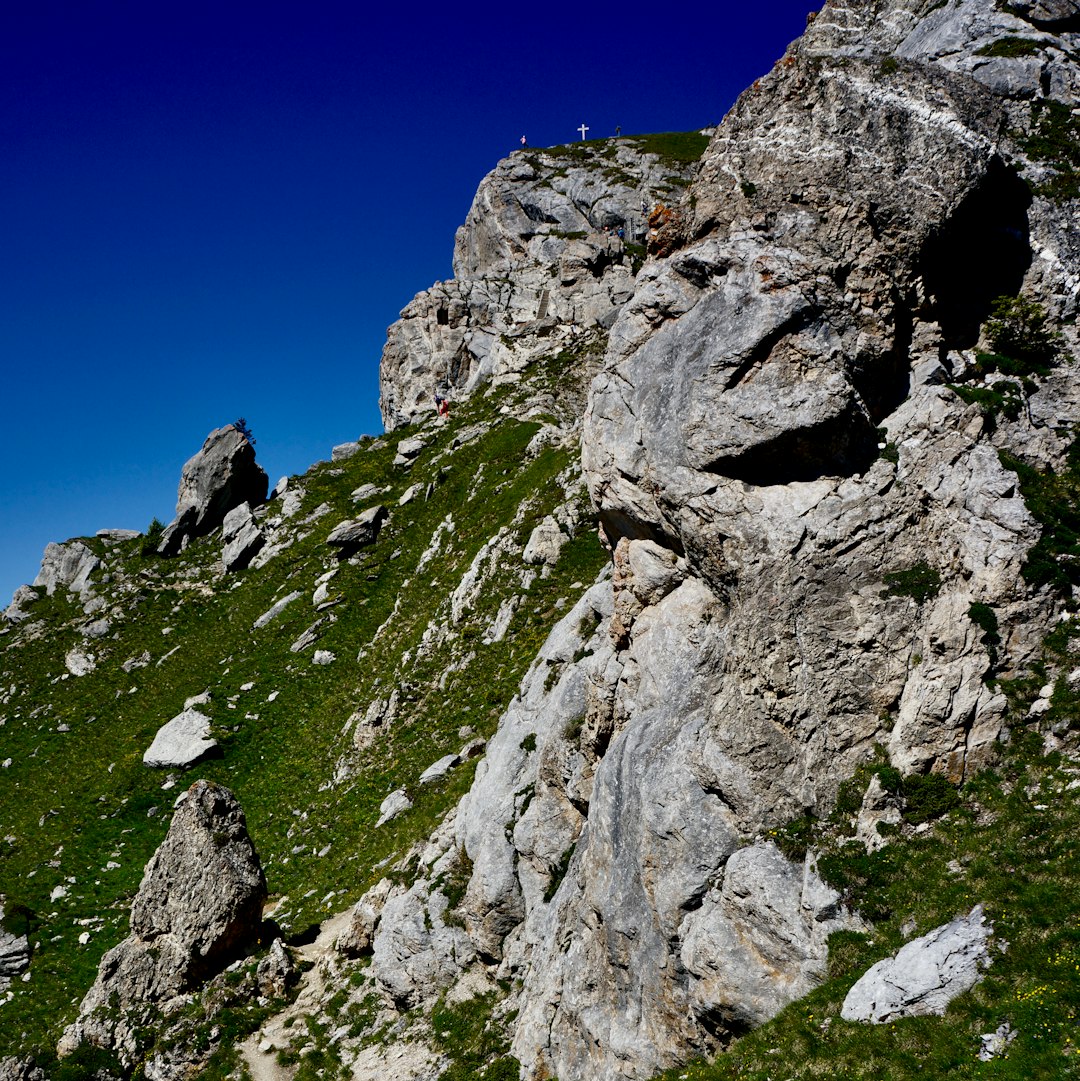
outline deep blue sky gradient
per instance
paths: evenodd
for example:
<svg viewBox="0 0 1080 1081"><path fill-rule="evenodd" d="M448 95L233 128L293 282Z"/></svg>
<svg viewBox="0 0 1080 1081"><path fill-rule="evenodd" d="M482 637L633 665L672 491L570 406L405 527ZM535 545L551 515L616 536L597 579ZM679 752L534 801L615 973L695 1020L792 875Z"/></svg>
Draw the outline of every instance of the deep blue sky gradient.
<svg viewBox="0 0 1080 1081"><path fill-rule="evenodd" d="M590 137L697 128L718 122L741 90L770 67L805 24L807 1L631 6L588 2L565 8L484 3L438 7L328 3L38 1L7 7L0 28L0 448L0 608L18 584L34 579L44 544L114 526L143 529L152 517L171 520L180 470L210 430L244 415L255 433L258 457L271 478L302 471L340 442L380 430L376 370L387 327L416 292L449 275L453 238L482 176L526 134L533 146L571 141L584 121Z"/></svg>

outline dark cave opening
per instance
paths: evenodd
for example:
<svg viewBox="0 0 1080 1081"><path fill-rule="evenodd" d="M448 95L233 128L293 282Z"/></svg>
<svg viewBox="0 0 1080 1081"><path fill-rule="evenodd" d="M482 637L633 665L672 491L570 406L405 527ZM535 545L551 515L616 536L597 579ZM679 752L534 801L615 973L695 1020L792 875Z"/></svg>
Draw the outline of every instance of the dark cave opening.
<svg viewBox="0 0 1080 1081"><path fill-rule="evenodd" d="M926 243L917 266L933 304L932 314L942 330L944 348L971 348L977 341L981 324L988 318L995 297L1018 294L1031 260L1027 211L1032 199L1029 189L1016 173L999 159L994 159L981 185L967 197L946 224Z"/></svg>
<svg viewBox="0 0 1080 1081"><path fill-rule="evenodd" d="M826 476L848 476L864 473L878 456L878 435L866 416L852 404L852 408L838 416L829 418L814 426L779 432L773 439L742 451L738 455L717 460L704 467L710 472L758 486L764 486L816 480Z"/></svg>

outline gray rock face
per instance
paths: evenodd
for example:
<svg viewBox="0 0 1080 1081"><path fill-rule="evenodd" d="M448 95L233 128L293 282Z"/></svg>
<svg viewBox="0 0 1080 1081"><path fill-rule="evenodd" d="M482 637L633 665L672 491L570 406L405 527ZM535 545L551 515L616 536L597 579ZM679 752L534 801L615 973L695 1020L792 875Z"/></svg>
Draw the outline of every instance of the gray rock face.
<svg viewBox="0 0 1080 1081"><path fill-rule="evenodd" d="M188 539L206 534L220 526L229 511L245 502L254 507L265 502L269 478L256 462L254 449L248 439L230 424L210 433L199 452L184 465L179 485L175 519L163 533L159 551L163 555L175 555Z"/></svg>
<svg viewBox="0 0 1080 1081"><path fill-rule="evenodd" d="M264 545L265 539L255 520L248 502L243 502L226 514L222 524L222 565L226 573L244 569Z"/></svg>
<svg viewBox="0 0 1080 1081"><path fill-rule="evenodd" d="M341 523L332 530L326 540L328 545L346 550L353 549L374 543L388 514L387 509L381 505L367 509L355 518Z"/></svg>
<svg viewBox="0 0 1080 1081"><path fill-rule="evenodd" d="M9 1056L0 1059L0 1081L48 1081L44 1070L36 1066L32 1058L20 1059L13 1056Z"/></svg>
<svg viewBox="0 0 1080 1081"><path fill-rule="evenodd" d="M736 851L725 864L722 884L709 890L701 907L683 920L680 959L694 978L692 994L693 1010L702 1021L717 1021L729 1031L759 1024L775 1015L784 1006L812 990L824 978L828 935L853 923L841 910L838 894L819 881L808 869L791 863L771 844L758 844Z"/></svg>
<svg viewBox="0 0 1080 1081"><path fill-rule="evenodd" d="M1006 161L1038 181L1049 167L1026 159L1013 133L1031 127L1031 97L1049 92L1072 108L1080 99L1074 26L1037 58L988 57L983 47L1011 34L1046 41L1058 5L1002 10L988 0L934 5L878 0L859 5L828 4L776 68L742 96L713 138L663 258L648 262L617 309L603 366L592 387L583 433L583 465L614 561L612 580L593 587L550 638L491 742L439 859L463 849L472 869L459 914L478 957L521 986L513 1050L530 1078L646 1077L721 1046L734 1030L762 1021L821 979L828 931L858 924L807 863L793 866L770 844L742 845L806 811L830 811L839 784L881 744L903 772L938 771L959 782L989 760L1007 705L986 683L994 663L968 613L973 602L991 605L1011 632L996 664L1023 666L1054 612L1047 596L1030 597L1019 572L1039 532L996 448L1007 445L1041 466L1061 461L1068 438L1056 425L1080 403L1080 379L1065 365L1043 381L1020 417L991 426L947 386L965 371L994 297L1026 291L1058 319L1077 314L1080 256L1074 209L1033 196ZM526 285L536 235L511 223L529 178L515 155L485 182L458 245L457 281L420 295L393 331L385 355L382 405L389 428L424 411L434 375L465 391L484 378L502 378L531 345ZM437 895L435 861L425 883L384 911L374 931L376 977L402 1001L421 1001L425 975L449 985L469 954L433 946L422 918ZM919 601L888 585L886 574L925 566L941 575L941 590ZM487 555L483 553L453 599L465 611ZM862 813L867 831L891 809L871 792ZM486 322L509 340L486 341L478 317L483 302ZM487 274L498 272L511 284L500 294ZM408 976L412 946L425 962Z"/></svg>
<svg viewBox="0 0 1080 1081"><path fill-rule="evenodd" d="M82 1002L77 1020L66 1030L57 1050L66 1055L85 1042L112 1049L130 1066L138 1054L136 1031L160 1011L169 1012L177 997L219 971L252 941L260 927L267 886L238 803L228 789L200 780L191 787L176 812L165 840L148 863L131 911L131 935L103 957L95 983Z"/></svg>
<svg viewBox="0 0 1080 1081"><path fill-rule="evenodd" d="M383 879L363 895L353 908L348 924L339 936L335 948L346 956L354 958L369 955L372 950L375 930L392 888L391 880Z"/></svg>
<svg viewBox="0 0 1080 1081"><path fill-rule="evenodd" d="M465 931L444 921L448 903L442 893L429 894L421 882L406 891L391 895L384 905L378 931L374 936L372 965L381 986L400 1007L407 1008L429 999L431 995L449 986L465 965L476 958L475 947Z"/></svg>
<svg viewBox="0 0 1080 1081"><path fill-rule="evenodd" d="M160 728L152 743L143 756L144 765L151 767L187 767L193 765L218 747L217 741L210 737L211 722L209 717L193 708L187 708Z"/></svg>
<svg viewBox="0 0 1080 1081"><path fill-rule="evenodd" d="M841 1016L846 1020L881 1024L908 1017L943 1013L951 1000L971 988L981 979L983 970L990 962L987 944L993 929L986 921L981 906L976 906L970 913L908 943L893 957L874 964L850 989L841 1008Z"/></svg>
<svg viewBox="0 0 1080 1081"><path fill-rule="evenodd" d="M85 594L90 587L89 577L100 565L100 560L87 546L75 539L62 544L51 542L46 546L39 572L32 584L36 587L44 587L49 597L61 586L74 593Z"/></svg>
<svg viewBox="0 0 1080 1081"><path fill-rule="evenodd" d="M13 623L20 623L30 618L29 613L24 609L38 599L38 595L35 589L27 585L21 585L14 591L11 603L3 612L3 618L7 621Z"/></svg>
<svg viewBox="0 0 1080 1081"><path fill-rule="evenodd" d="M613 234L622 227L627 241L645 242L643 207L677 200L675 183L691 177L695 167L645 154L635 139L610 140L606 145L520 151L502 162L482 182L454 245L454 278L417 295L389 330L380 368L380 408L388 431L435 411L434 394L464 396L486 382L513 379L528 363L573 345L584 330L608 326L632 292L634 271L625 241Z"/></svg>
<svg viewBox="0 0 1080 1081"><path fill-rule="evenodd" d="M29 942L25 934L21 935L8 931L0 924L0 991L6 988L11 979L21 974L29 964L30 958ZM4 908L0 904L0 922L4 917Z"/></svg>

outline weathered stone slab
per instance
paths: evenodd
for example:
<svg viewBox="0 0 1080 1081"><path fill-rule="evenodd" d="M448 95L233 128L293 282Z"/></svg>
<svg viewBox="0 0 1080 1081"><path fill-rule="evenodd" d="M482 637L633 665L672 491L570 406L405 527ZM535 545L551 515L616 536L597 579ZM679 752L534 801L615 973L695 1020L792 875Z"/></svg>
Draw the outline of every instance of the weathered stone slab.
<svg viewBox="0 0 1080 1081"><path fill-rule="evenodd" d="M211 722L209 717L192 707L180 713L161 728L143 757L144 764L151 767L184 767L193 765L217 747L217 742L210 737Z"/></svg>
<svg viewBox="0 0 1080 1081"><path fill-rule="evenodd" d="M326 539L328 545L345 549L360 547L374 543L378 536L383 523L389 517L385 507L380 505L364 511L357 518L344 521L334 528Z"/></svg>
<svg viewBox="0 0 1080 1081"><path fill-rule="evenodd" d="M971 912L908 943L894 956L872 966L850 989L841 1008L841 1017L850 1021L862 1021L878 1024L891 1022L904 1017L942 1014L952 999L971 988L981 979L984 968L989 964L988 941L993 929L986 921L981 905L976 905Z"/></svg>

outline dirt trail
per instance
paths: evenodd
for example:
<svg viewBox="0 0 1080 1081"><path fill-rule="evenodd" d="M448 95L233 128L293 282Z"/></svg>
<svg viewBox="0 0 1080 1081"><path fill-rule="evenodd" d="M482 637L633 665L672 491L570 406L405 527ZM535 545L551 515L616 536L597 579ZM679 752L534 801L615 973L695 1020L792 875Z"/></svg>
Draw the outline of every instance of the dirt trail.
<svg viewBox="0 0 1080 1081"><path fill-rule="evenodd" d="M325 988L324 969L320 962L332 952L335 941L348 922L352 909L347 909L329 918L322 924L315 940L296 949L301 958L312 963L312 967L301 975L299 993L291 1005L265 1021L260 1029L240 1045L240 1051L254 1081L291 1081L296 1068L281 1066L277 1060L277 1051L288 1046L291 1035L304 1031L301 1017L316 1012L317 1004ZM285 1025L290 1018L295 1019L290 1028Z"/></svg>

